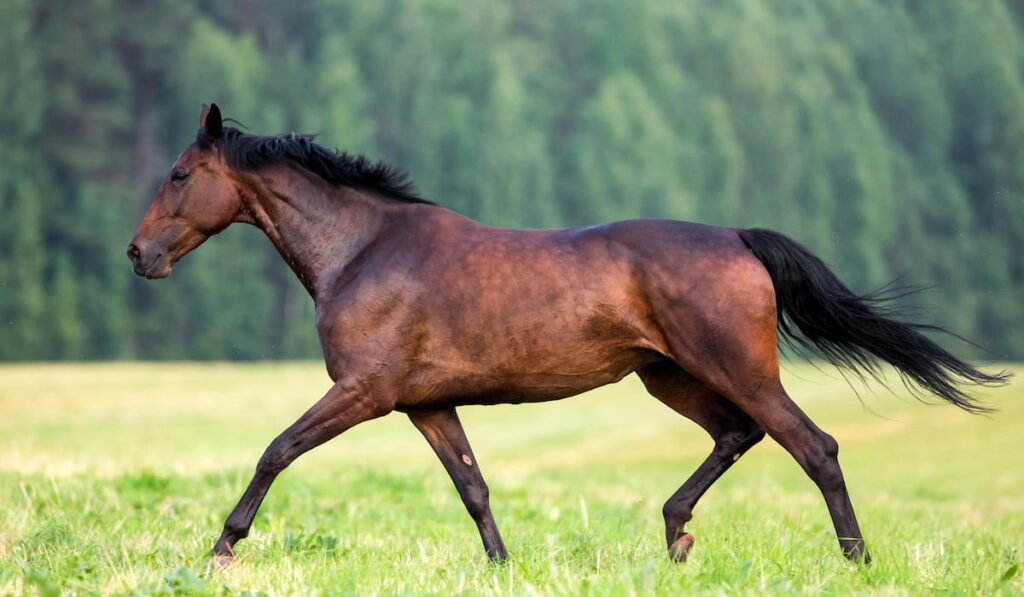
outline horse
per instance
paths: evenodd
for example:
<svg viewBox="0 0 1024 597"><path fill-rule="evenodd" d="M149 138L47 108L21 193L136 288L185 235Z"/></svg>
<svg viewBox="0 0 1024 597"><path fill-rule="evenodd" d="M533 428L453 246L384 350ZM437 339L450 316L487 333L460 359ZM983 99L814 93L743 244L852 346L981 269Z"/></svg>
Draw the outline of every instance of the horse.
<svg viewBox="0 0 1024 597"><path fill-rule="evenodd" d="M258 136L227 125L217 105L203 105L197 137L176 159L126 251L136 274L150 279L167 277L178 260L232 223L247 223L263 231L315 301L316 328L332 385L317 402L270 443L212 550L214 560L232 562L236 543L247 536L256 513L275 478L299 456L358 424L396 411L407 415L442 462L479 531L487 557L504 561L508 554L490 509L488 488L456 412L458 406L540 402L567 398L637 373L649 394L705 429L715 443L710 454L662 507L669 558L684 562L695 541L685 528L700 497L732 464L768 434L786 449L821 491L845 558L864 563L870 561L838 460L838 444L794 403L779 380L779 340L814 348L823 359L852 371L873 373L885 361L920 389L973 413L989 411L966 393L965 386L1000 386L1010 375L982 371L956 357L920 332L939 329L896 319L878 296L852 293L810 250L778 232L649 219L556 230L514 230L489 227L420 197L405 174L377 161L320 146L308 135Z"/></svg>

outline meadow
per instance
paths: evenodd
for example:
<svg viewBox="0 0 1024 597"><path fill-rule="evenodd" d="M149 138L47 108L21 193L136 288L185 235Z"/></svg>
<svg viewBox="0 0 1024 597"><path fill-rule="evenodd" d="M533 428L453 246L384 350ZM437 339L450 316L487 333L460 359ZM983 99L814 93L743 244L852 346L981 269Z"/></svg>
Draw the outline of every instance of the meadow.
<svg viewBox="0 0 1024 597"><path fill-rule="evenodd" d="M875 563L860 567L842 559L821 495L792 459L769 439L754 448L704 496L688 528L697 541L687 564L672 564L664 554L661 503L699 464L712 445L703 431L645 394L635 377L573 399L541 405L462 408L460 414L491 489L491 504L511 556L506 564L487 563L474 526L434 454L403 415L396 414L362 425L299 459L272 487L248 539L237 544L238 562L220 571L208 566L207 554L267 443L321 395L330 382L320 363L0 365L0 595L43 594L217 595L234 594L507 595L1024 594L1024 386L1019 378L1006 388L979 393L1000 412L990 417L972 416L950 406L922 406L895 381L892 394L876 384L854 390L833 373L794 362L786 366L787 389L817 423L838 439L847 482Z"/></svg>

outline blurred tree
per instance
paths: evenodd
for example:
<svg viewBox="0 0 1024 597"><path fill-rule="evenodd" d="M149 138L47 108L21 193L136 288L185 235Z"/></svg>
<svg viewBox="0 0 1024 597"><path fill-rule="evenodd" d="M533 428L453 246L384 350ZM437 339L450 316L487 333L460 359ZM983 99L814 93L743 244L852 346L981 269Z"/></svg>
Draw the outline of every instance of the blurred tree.
<svg viewBox="0 0 1024 597"><path fill-rule="evenodd" d="M370 3L317 0L308 3L93 0L9 0L0 7L2 131L0 185L0 359L95 358L285 358L317 355L311 300L258 231L235 227L184 260L171 282L148 283L131 276L122 248L173 159L194 137L199 103L213 101L258 133L315 132L322 143L386 160L411 173L425 196L494 226L549 227L635 217L671 217L724 225L771 227L792 235L823 256L854 289L867 291L894 278L938 287L918 300L1001 357L1024 358L1024 335L1006 332L1024 324L1020 300L1024 286L1024 53L1020 42L1024 16L1019 2L936 0L744 0L726 3L588 0L461 3L456 0L386 0Z"/></svg>
<svg viewBox="0 0 1024 597"><path fill-rule="evenodd" d="M646 91L642 82L625 71L606 80L594 97L582 107L582 116L573 149L578 158L576 186L586 199L587 212L578 217L574 224L594 224L620 217L624 207L629 206L635 217L672 217L683 220L694 215L693 198L683 180L677 138Z"/></svg>
<svg viewBox="0 0 1024 597"><path fill-rule="evenodd" d="M46 184L47 172L45 159L39 148L40 139L46 134L45 109L45 81L37 75L42 66L42 49L34 43L32 21L35 3L24 0L14 0L0 4L0 54L5 56L4 74L0 78L0 130L4 134L0 147L0 227L0 360L18 360L56 356L47 353L52 332L46 325L47 296L46 279L48 262L44 223L48 203L52 202L53 189Z"/></svg>

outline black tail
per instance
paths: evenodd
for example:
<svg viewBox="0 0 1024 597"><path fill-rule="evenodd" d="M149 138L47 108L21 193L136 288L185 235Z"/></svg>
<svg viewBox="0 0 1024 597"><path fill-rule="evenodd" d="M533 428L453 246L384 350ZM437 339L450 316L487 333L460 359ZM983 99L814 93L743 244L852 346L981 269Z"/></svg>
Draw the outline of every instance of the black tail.
<svg viewBox="0 0 1024 597"><path fill-rule="evenodd" d="M957 358L923 335L920 330L948 332L936 326L900 322L892 318L892 311L881 304L885 299L879 295L858 295L849 290L821 260L800 244L779 233L762 229L739 230L739 237L764 265L772 279L776 294L780 337L790 345L798 344L817 353L834 365L859 373L865 372L878 377L878 359L890 363L903 377L921 388L972 413L991 412L989 408L978 405L961 387L970 384L988 386L1004 384L1010 378L1006 371L990 375Z"/></svg>

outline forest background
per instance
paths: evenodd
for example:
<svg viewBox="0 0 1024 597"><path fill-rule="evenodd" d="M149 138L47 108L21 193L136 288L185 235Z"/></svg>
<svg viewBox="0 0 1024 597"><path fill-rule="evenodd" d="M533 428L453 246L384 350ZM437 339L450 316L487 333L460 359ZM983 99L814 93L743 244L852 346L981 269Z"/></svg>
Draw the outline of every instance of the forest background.
<svg viewBox="0 0 1024 597"><path fill-rule="evenodd" d="M321 143L381 159L409 172L424 196L493 226L562 227L641 217L675 218L731 226L772 228L793 236L827 260L853 289L867 292L890 281L934 287L915 303L990 351L957 345L960 353L988 359L1024 359L1024 270L1024 3L996 0L776 0L628 2L596 0L302 2L175 0L6 0L0 4L0 334L0 360L187 359L278 359L317 357L311 300L259 231L235 225L187 258L169 280L151 283L133 277L124 250L142 213L176 155L195 137L200 103L213 101L256 133L316 132Z"/></svg>

